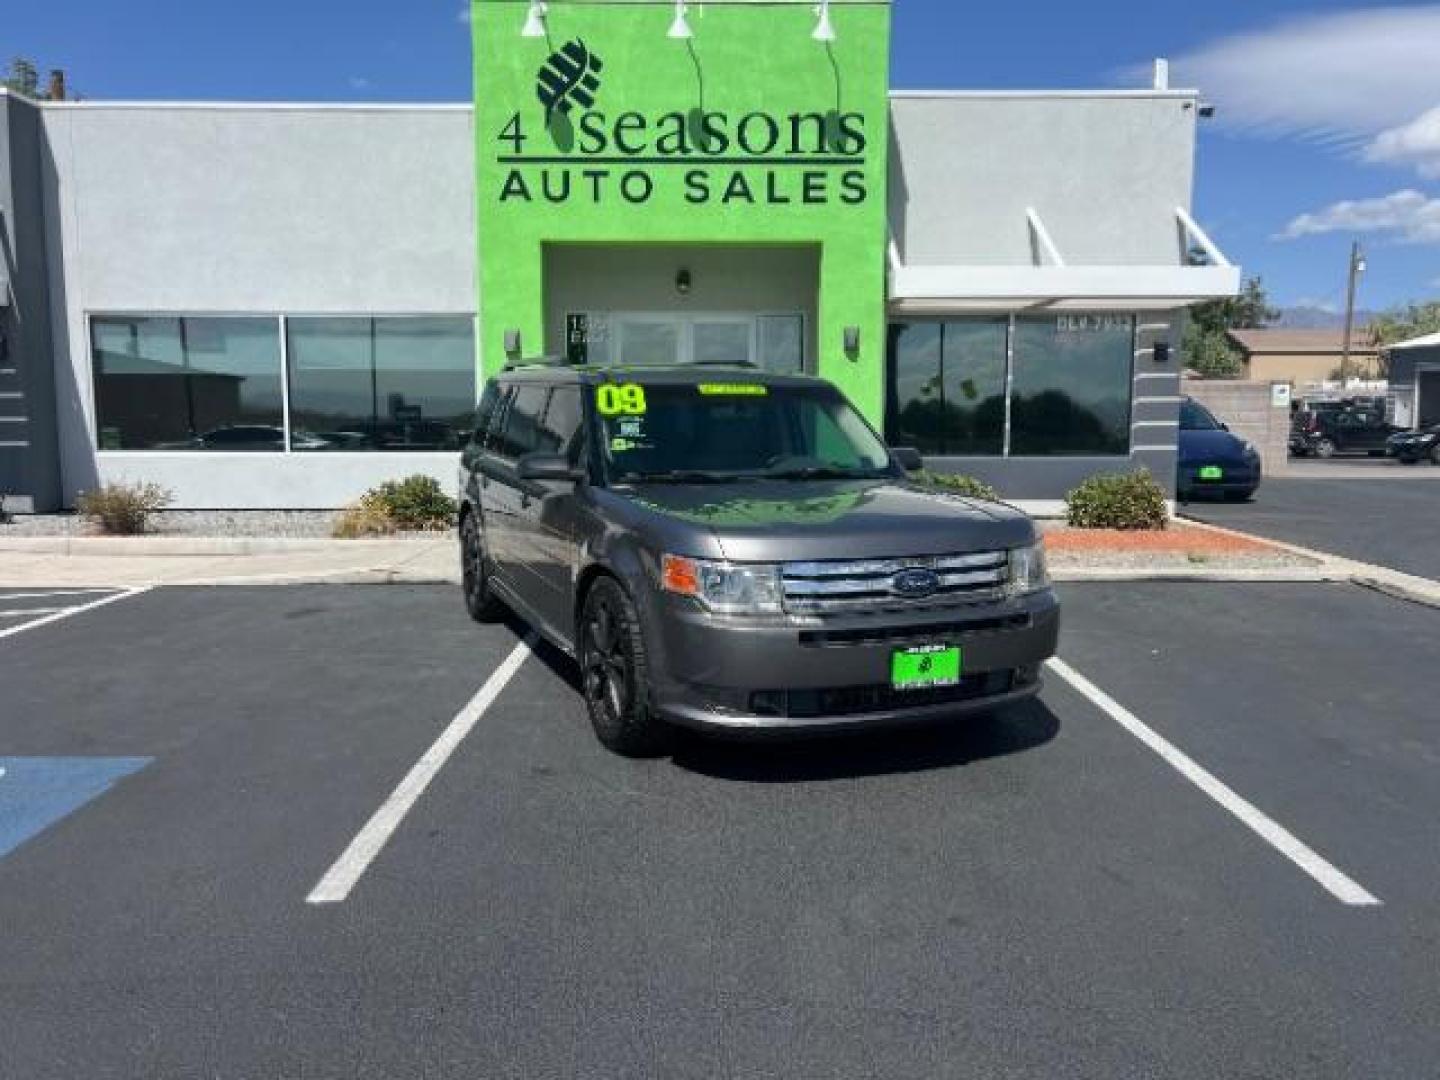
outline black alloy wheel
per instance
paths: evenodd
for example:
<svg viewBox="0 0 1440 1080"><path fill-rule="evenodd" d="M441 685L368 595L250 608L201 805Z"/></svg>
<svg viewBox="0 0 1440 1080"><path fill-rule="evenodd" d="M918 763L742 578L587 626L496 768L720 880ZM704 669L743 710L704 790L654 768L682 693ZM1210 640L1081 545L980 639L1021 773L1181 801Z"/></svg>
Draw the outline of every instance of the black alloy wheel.
<svg viewBox="0 0 1440 1080"><path fill-rule="evenodd" d="M464 515L460 529L462 585L465 604L470 617L478 622L487 623L495 621L503 612L502 606L490 588L490 575L477 513L471 512Z"/></svg>
<svg viewBox="0 0 1440 1080"><path fill-rule="evenodd" d="M1331 458L1335 455L1337 448L1335 443L1330 438L1326 437L1318 440L1314 446L1314 455L1322 459L1327 459Z"/></svg>
<svg viewBox="0 0 1440 1080"><path fill-rule="evenodd" d="M650 711L648 697L648 659L640 628L638 614L628 595L613 578L602 577L588 590L581 618L579 657L584 698L598 740L609 749L625 756L640 757L653 755L665 750L667 727Z"/></svg>

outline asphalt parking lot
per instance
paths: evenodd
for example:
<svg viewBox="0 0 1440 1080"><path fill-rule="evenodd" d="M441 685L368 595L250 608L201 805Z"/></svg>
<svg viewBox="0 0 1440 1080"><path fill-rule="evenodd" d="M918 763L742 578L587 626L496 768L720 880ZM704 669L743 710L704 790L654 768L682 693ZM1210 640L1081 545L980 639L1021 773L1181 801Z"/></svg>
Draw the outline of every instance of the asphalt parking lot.
<svg viewBox="0 0 1440 1080"><path fill-rule="evenodd" d="M1309 462L1295 465L1298 476L1268 478L1262 485L1254 502L1240 504L1197 500L1180 508L1184 516L1434 579L1440 577L1440 469L1419 465L1412 471L1389 461L1374 461L1367 468L1361 463L1346 463L1350 477L1315 479L1302 475Z"/></svg>
<svg viewBox="0 0 1440 1080"><path fill-rule="evenodd" d="M161 588L62 615L12 615L0 659L0 1074L21 1077L855 1076L958 1077L1432 1076L1440 1002L1440 872L1434 832L1440 812L1439 674L1414 660L1440 613L1342 585L1067 586L1063 660L1154 737L1152 741L1054 674L1041 700L993 718L894 734L761 747L684 740L673 758L634 763L606 754L592 738L564 663L542 649L477 714L476 693L517 649L517 628L471 625L450 587ZM472 723L336 903L306 902L439 739L467 715ZM1248 816L1160 751L1168 746L1260 816ZM83 607L95 598L11 595L0 607ZM1325 867L1380 902L1344 903Z"/></svg>

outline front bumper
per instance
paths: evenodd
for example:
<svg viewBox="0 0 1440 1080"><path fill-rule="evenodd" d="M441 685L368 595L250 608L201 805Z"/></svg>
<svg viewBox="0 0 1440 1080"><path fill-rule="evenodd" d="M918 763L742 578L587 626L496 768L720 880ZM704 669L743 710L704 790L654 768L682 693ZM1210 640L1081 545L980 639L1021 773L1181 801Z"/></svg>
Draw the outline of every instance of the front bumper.
<svg viewBox="0 0 1440 1080"><path fill-rule="evenodd" d="M1034 696L1040 690L1039 665L1055 654L1059 629L1059 603L1049 590L1026 597L989 603L800 621L728 619L706 613L690 602L667 596L654 598L655 616L646 634L652 661L653 707L668 720L691 728L735 733L800 732L916 722L995 708ZM960 687L898 692L890 687L892 656L897 648L931 644L959 645L964 668Z"/></svg>

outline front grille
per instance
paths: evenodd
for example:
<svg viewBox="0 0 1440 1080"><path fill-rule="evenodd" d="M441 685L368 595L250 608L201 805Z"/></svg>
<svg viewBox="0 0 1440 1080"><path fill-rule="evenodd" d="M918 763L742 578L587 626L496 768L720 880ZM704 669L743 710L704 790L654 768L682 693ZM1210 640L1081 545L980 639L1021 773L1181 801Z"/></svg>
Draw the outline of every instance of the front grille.
<svg viewBox="0 0 1440 1080"><path fill-rule="evenodd" d="M962 622L930 622L905 626L886 626L807 631L802 631L799 636L800 644L805 647L818 648L860 645L893 644L963 640L985 635L1027 629L1033 624L1029 614L1016 615L972 620Z"/></svg>
<svg viewBox="0 0 1440 1080"><path fill-rule="evenodd" d="M1008 553L1003 550L968 554L827 562L786 563L782 568L785 611L804 616L878 612L991 601L1002 597L1008 573ZM937 589L923 596L906 596L894 587L896 576L912 570L932 571L937 580Z"/></svg>
<svg viewBox="0 0 1440 1080"><path fill-rule="evenodd" d="M815 690L757 691L750 696L750 710L754 715L782 718L805 718L851 716L957 703L1007 692L1019 685L1013 672L1007 670L965 676L956 686L902 691L885 684Z"/></svg>

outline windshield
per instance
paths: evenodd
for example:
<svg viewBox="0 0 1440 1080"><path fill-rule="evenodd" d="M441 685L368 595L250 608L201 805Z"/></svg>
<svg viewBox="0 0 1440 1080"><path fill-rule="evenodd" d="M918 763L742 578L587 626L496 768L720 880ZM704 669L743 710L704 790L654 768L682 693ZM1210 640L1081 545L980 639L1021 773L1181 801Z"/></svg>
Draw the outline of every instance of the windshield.
<svg viewBox="0 0 1440 1080"><path fill-rule="evenodd" d="M595 401L607 474L612 482L720 482L743 478L785 480L868 478L891 475L890 457L883 443L838 392L828 387L770 386L758 383L647 384L642 382L607 384L595 388Z"/></svg>
<svg viewBox="0 0 1440 1080"><path fill-rule="evenodd" d="M1180 421L1180 429L1192 431L1212 431L1221 429L1221 424L1207 409L1192 400L1187 399L1181 404Z"/></svg>

